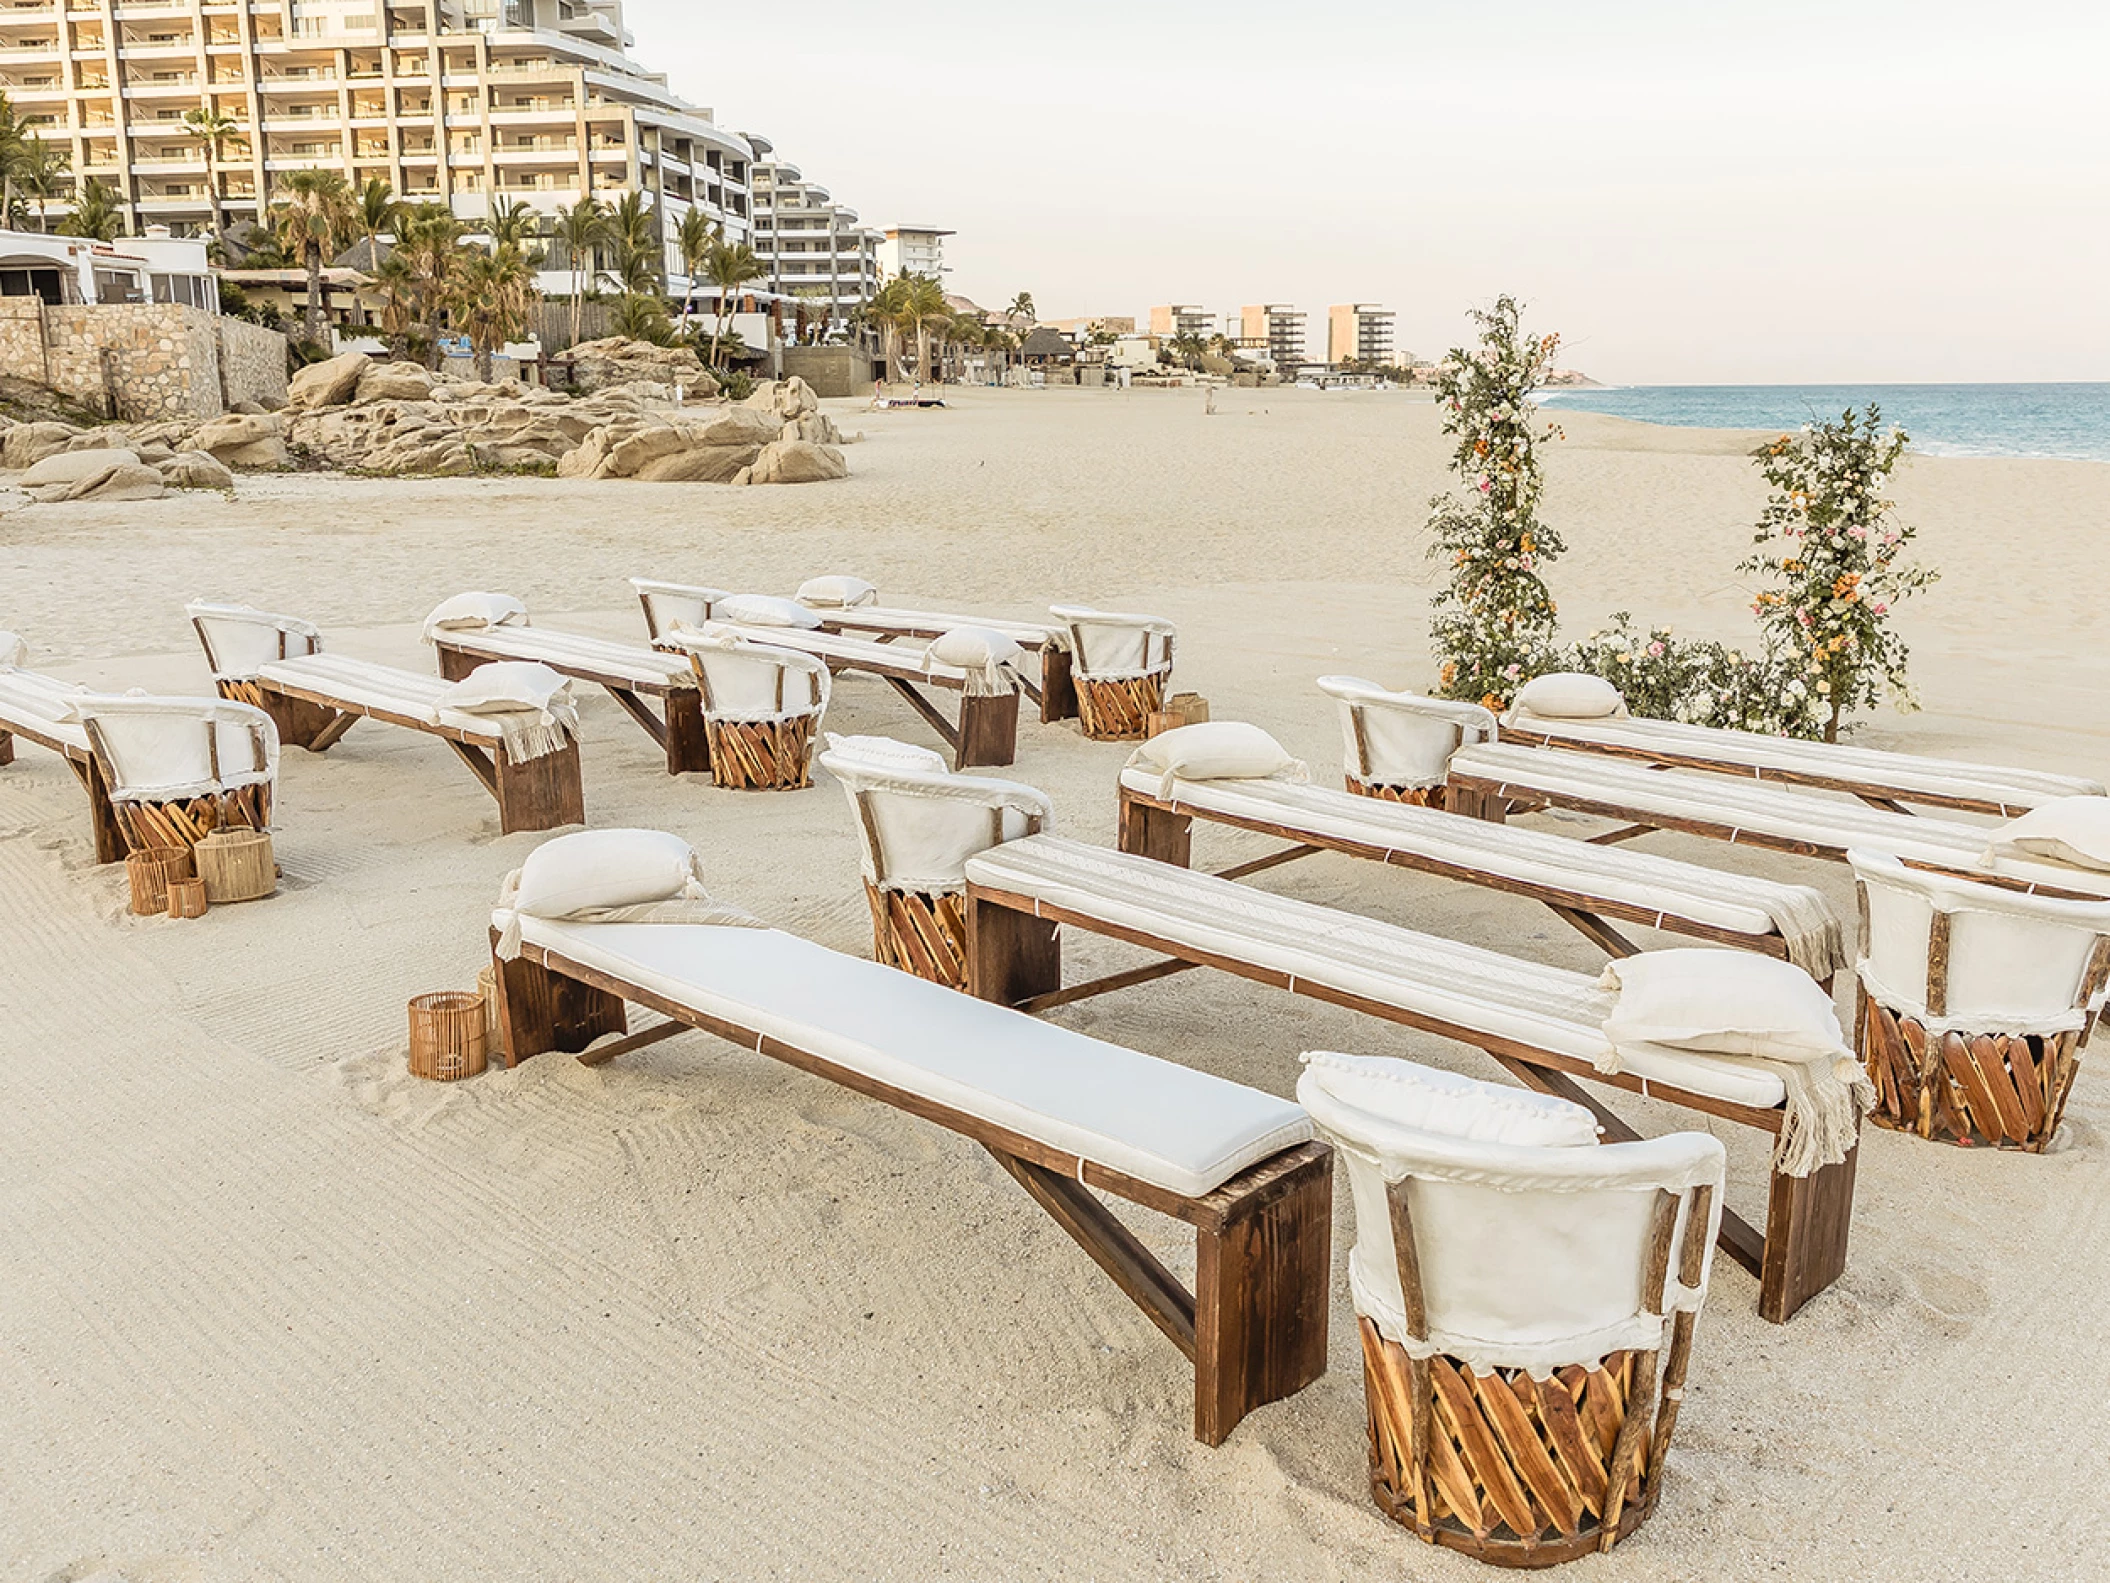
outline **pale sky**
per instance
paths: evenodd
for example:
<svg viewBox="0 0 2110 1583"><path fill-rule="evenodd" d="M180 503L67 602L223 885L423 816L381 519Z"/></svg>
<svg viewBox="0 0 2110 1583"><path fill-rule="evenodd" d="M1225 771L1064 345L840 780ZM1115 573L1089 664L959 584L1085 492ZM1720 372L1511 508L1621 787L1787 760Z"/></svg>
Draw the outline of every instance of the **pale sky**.
<svg viewBox="0 0 2110 1583"><path fill-rule="evenodd" d="M1529 323L1564 333L1564 362L1618 383L2110 380L2110 4L1921 0L1564 0L1257 3L811 0L763 13L680 0L629 0L637 55L730 129L757 132L868 222L948 226L948 287L995 307L1030 289L1043 317L1144 313L1152 303L1291 301L1308 312L1310 350L1322 356L1328 304L1375 300L1397 311L1399 344L1431 356L1463 337L1465 308L1507 290L1529 301Z"/></svg>

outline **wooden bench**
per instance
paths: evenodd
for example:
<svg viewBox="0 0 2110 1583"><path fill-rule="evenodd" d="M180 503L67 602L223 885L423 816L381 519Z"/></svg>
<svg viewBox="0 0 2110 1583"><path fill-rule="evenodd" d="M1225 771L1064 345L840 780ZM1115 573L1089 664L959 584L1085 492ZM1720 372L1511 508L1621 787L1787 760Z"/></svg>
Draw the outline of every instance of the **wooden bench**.
<svg viewBox="0 0 2110 1583"><path fill-rule="evenodd" d="M1711 870L1655 855L1616 850L1540 831L1491 829L1482 821L1422 806L1275 780L1179 781L1169 795L1161 795L1157 774L1127 769L1119 786L1119 849L1183 867L1191 866L1192 826L1197 819L1290 841L1288 848L1219 871L1219 878L1239 878L1323 852L1340 853L1519 895L1541 903L1611 956L1633 955L1639 948L1608 920L1618 919L1783 958L1792 957L1780 918L1802 920L1797 956L1821 983L1849 964L1843 933L1820 894L1811 889Z"/></svg>
<svg viewBox="0 0 2110 1583"><path fill-rule="evenodd" d="M539 662L565 676L601 687L664 751L668 774L710 770L711 764L699 689L693 669L686 662L654 649L536 627L505 626L474 630L443 630L432 633L441 676L458 682L483 664L506 660Z"/></svg>
<svg viewBox="0 0 2110 1583"><path fill-rule="evenodd" d="M832 675L852 672L879 677L951 748L955 768L1009 765L1015 761L1019 694L1014 690L980 696L969 691L966 671L926 660L922 653L855 636L812 629L743 625L720 621L714 624L755 643L808 655L824 663ZM948 720L924 693L926 686L958 694L957 720ZM684 653L685 632L675 631L655 640L657 647Z"/></svg>
<svg viewBox="0 0 2110 1583"><path fill-rule="evenodd" d="M546 830L585 821L579 746L575 738L556 751L516 761L507 753L503 736L486 718L443 710L439 701L451 684L417 673L326 653L262 665L253 682L261 695L311 706L304 723L314 727L294 744L320 754L337 744L361 718L419 731L443 741L498 804L502 833ZM288 713L280 712L281 731Z"/></svg>
<svg viewBox="0 0 2110 1583"><path fill-rule="evenodd" d="M1610 1076L1595 1069L1612 998L1589 977L1280 897L1142 858L1042 835L1003 844L968 860L968 979L973 995L1032 1013L1206 966L1478 1047L1531 1087L1585 1104L1615 1141L1639 1136L1577 1084L1577 1077L1642 1093L1777 1135L1784 1122L1784 1090L1777 1080L1747 1065L1679 1052L1625 1051L1625 1071ZM1720 1241L1729 1254L1759 1277L1761 1316L1782 1323L1844 1270L1857 1152L1801 1179L1772 1172L1765 1234L1725 1212ZM1157 962L1064 988L1058 930L1064 924L1161 952Z"/></svg>
<svg viewBox="0 0 2110 1583"><path fill-rule="evenodd" d="M691 925L589 925L521 918L522 953L512 961L493 956L506 1064L561 1049L592 1065L695 1028L957 1132L981 1144L1194 1365L1195 1438L1219 1445L1248 1411L1293 1394L1325 1371L1330 1273L1332 1158L1299 1106L1252 1089L1042 1023L778 931ZM1197 1238L1196 1276L1192 1292L1088 1189L1097 1189L1192 1225ZM626 1001L651 1010L667 1021L589 1050L596 1039L627 1033Z"/></svg>
<svg viewBox="0 0 2110 1583"><path fill-rule="evenodd" d="M888 642L903 638L930 641L962 627L980 627L1002 634L1039 659L1040 679L1037 684L1021 675L1020 687L1039 708L1041 722L1050 724L1077 717L1078 705L1067 633L1061 625L876 606L842 607L809 606L823 624L820 630L872 637L875 641Z"/></svg>
<svg viewBox="0 0 2110 1583"><path fill-rule="evenodd" d="M52 719L52 713L65 713L64 701L86 696L85 691L73 684L22 669L0 670L0 767L14 763L16 737L61 756L87 796L97 864L122 862L130 847L113 805L108 781L97 759L86 727L81 722Z"/></svg>

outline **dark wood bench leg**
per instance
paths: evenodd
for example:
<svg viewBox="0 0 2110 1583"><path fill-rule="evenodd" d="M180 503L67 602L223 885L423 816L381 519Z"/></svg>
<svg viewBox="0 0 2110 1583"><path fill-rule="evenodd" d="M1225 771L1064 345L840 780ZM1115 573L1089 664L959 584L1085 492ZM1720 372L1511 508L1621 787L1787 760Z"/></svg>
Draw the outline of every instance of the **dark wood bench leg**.
<svg viewBox="0 0 2110 1583"><path fill-rule="evenodd" d="M1054 723L1076 717L1078 712L1077 696L1073 677L1071 652L1046 643L1042 649L1041 716L1043 723Z"/></svg>
<svg viewBox="0 0 2110 1583"><path fill-rule="evenodd" d="M1249 1411L1297 1392L1325 1372L1331 1271L1332 1155L1326 1150L1271 1184L1271 1191L1235 1208L1234 1217L1218 1230L1197 1230L1195 1365L1196 1438L1207 1445L1220 1445Z"/></svg>
<svg viewBox="0 0 2110 1583"><path fill-rule="evenodd" d="M15 758L14 734L0 729L0 766L6 766L12 764Z"/></svg>
<svg viewBox="0 0 2110 1583"><path fill-rule="evenodd" d="M1015 762L1019 694L1014 691L986 696L961 695L955 767L959 769L981 766L1006 766Z"/></svg>
<svg viewBox="0 0 2110 1583"><path fill-rule="evenodd" d="M665 743L668 773L710 772L711 764L707 731L702 709L702 695L699 689L676 689L667 693L664 704Z"/></svg>
<svg viewBox="0 0 2110 1583"><path fill-rule="evenodd" d="M1838 1279L1846 1263L1859 1146L1843 1162L1799 1179L1775 1173L1771 1181L1761 1277L1760 1314L1770 1322L1785 1323L1811 1298Z"/></svg>
<svg viewBox="0 0 2110 1583"><path fill-rule="evenodd" d="M498 989L500 1035L505 1063L510 1068L536 1055L558 1051L577 1054L602 1035L627 1032L625 1004L617 995L557 974L524 956L508 962L496 957L494 932L493 970Z"/></svg>
<svg viewBox="0 0 2110 1583"><path fill-rule="evenodd" d="M501 752L494 767L502 833L546 830L585 822L579 744L574 740L558 751L515 763Z"/></svg>
<svg viewBox="0 0 2110 1583"><path fill-rule="evenodd" d="M438 667L442 679L451 682L460 682L488 662L484 658L468 654L443 644L436 647Z"/></svg>
<svg viewBox="0 0 2110 1583"><path fill-rule="evenodd" d="M68 763L81 783L89 801L91 824L97 864L110 864L124 861L130 850L130 843L118 818L99 764L92 759L85 763L69 758Z"/></svg>
<svg viewBox="0 0 2110 1583"><path fill-rule="evenodd" d="M1124 788L1119 800L1118 848L1121 852L1146 857L1181 867L1191 867L1192 816L1169 811L1132 800Z"/></svg>
<svg viewBox="0 0 2110 1583"><path fill-rule="evenodd" d="M967 992L979 998L1009 1006L1061 988L1061 959L1058 925L982 901L970 891L966 911L967 961Z"/></svg>

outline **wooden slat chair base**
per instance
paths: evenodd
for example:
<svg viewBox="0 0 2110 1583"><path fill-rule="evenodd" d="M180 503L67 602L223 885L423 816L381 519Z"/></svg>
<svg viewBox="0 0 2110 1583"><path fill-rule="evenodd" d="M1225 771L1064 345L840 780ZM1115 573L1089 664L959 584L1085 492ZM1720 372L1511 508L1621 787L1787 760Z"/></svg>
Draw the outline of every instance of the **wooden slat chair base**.
<svg viewBox="0 0 2110 1583"><path fill-rule="evenodd" d="M1146 735L1151 714L1162 709L1169 672L1160 672L1142 676L1109 681L1075 674L1073 680L1077 701L1077 710L1084 736L1094 740L1142 740Z"/></svg>
<svg viewBox="0 0 2110 1583"><path fill-rule="evenodd" d="M1951 1144L2042 1153L2058 1129L2079 1063L2082 1030L2047 1036L1932 1034L1916 1019L1883 1006L1863 994L1862 1056L1878 1091L1878 1104L1868 1118L1877 1126Z"/></svg>
<svg viewBox="0 0 2110 1583"><path fill-rule="evenodd" d="M114 817L129 848L177 847L194 848L217 829L266 830L270 829L271 787L260 784L211 795L163 802L130 800L112 803Z"/></svg>
<svg viewBox="0 0 2110 1583"><path fill-rule="evenodd" d="M1352 775L1344 776L1345 789L1352 794L1380 800L1441 810L1445 807L1445 787L1441 785L1428 788L1410 788L1362 782Z"/></svg>
<svg viewBox="0 0 2110 1583"><path fill-rule="evenodd" d="M317 703L266 689L254 681L222 678L215 683L221 698L260 708L271 717L282 742L307 749L324 736L339 720L338 712Z"/></svg>
<svg viewBox="0 0 2110 1583"><path fill-rule="evenodd" d="M1419 1366L1366 1317L1358 1320L1364 1361L1371 1489L1380 1510L1427 1541L1500 1566L1546 1567L1606 1548L1636 1531L1657 1505L1661 1456L1669 1437L1664 1397L1648 1390L1656 1377L1656 1353L1614 1352L1594 1370L1571 1364L1536 1382L1523 1370L1500 1370L1481 1378L1461 1361L1438 1354ZM1415 1455L1416 1417L1428 1427L1427 1457ZM1622 1432L1634 1410L1645 1416L1621 1449ZM1606 1514L1615 1483L1622 1491L1617 1517ZM1623 1457L1626 1477L1614 1480L1614 1467ZM1634 1400L1637 1385L1656 1399Z"/></svg>
<svg viewBox="0 0 2110 1583"><path fill-rule="evenodd" d="M867 881L864 886L874 925L874 957L878 962L964 992L967 981L967 948L964 894L883 890Z"/></svg>
<svg viewBox="0 0 2110 1583"><path fill-rule="evenodd" d="M810 767L818 714L768 722L706 721L709 760L715 786L735 790L777 790L802 789L811 785Z"/></svg>

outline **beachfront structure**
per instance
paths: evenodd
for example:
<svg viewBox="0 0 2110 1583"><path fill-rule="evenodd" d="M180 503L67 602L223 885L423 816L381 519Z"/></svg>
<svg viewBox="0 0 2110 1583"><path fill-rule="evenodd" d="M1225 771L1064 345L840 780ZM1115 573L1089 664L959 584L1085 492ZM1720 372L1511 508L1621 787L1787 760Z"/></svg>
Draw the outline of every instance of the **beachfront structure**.
<svg viewBox="0 0 2110 1583"><path fill-rule="evenodd" d="M916 275L940 280L947 267L944 262L944 238L956 234L952 231L926 226L898 226L887 228L878 248L880 279L884 283L904 275Z"/></svg>
<svg viewBox="0 0 2110 1583"><path fill-rule="evenodd" d="M1337 304L1329 308L1327 361L1335 365L1347 363L1388 364L1394 361L1394 313L1375 304Z"/></svg>
<svg viewBox="0 0 2110 1583"><path fill-rule="evenodd" d="M884 239L878 231L860 224L856 210L835 202L827 189L806 180L798 166L778 160L761 160L753 167L754 249L770 270L770 288L782 298L808 299L833 328L843 324L851 313L874 296L881 284L879 250ZM766 140L749 136L758 154L769 150Z"/></svg>
<svg viewBox="0 0 2110 1583"><path fill-rule="evenodd" d="M216 316L220 309L218 288L201 241L175 238L158 226L146 236L114 244L34 232L0 231L0 296L38 298L49 306L157 303L186 305Z"/></svg>
<svg viewBox="0 0 2110 1583"><path fill-rule="evenodd" d="M1211 315L1199 305L1156 305L1150 309L1149 332L1153 337L1167 338L1179 336L1193 336L1207 338L1214 330Z"/></svg>
<svg viewBox="0 0 2110 1583"><path fill-rule="evenodd" d="M0 85L28 131L68 152L76 179L94 177L112 189L130 233L159 222L185 234L210 230L216 210L228 222L261 218L285 177L298 169L335 169L356 185L380 177L410 200L444 203L473 227L502 198L550 213L589 194L608 202L641 190L663 211L666 237L697 207L739 241L750 239L752 147L628 57L621 0L284 0L268 4L121 4L114 0L48 0L0 8ZM217 194L209 190L206 151L181 118L204 107L235 123L214 157ZM679 252L670 247L666 270L675 293L686 288ZM570 289L562 272L544 277L550 290Z"/></svg>
<svg viewBox="0 0 2110 1583"><path fill-rule="evenodd" d="M1298 364L1305 359L1305 314L1286 304L1245 305L1240 311L1238 332L1234 339L1243 348L1264 352L1277 366Z"/></svg>

